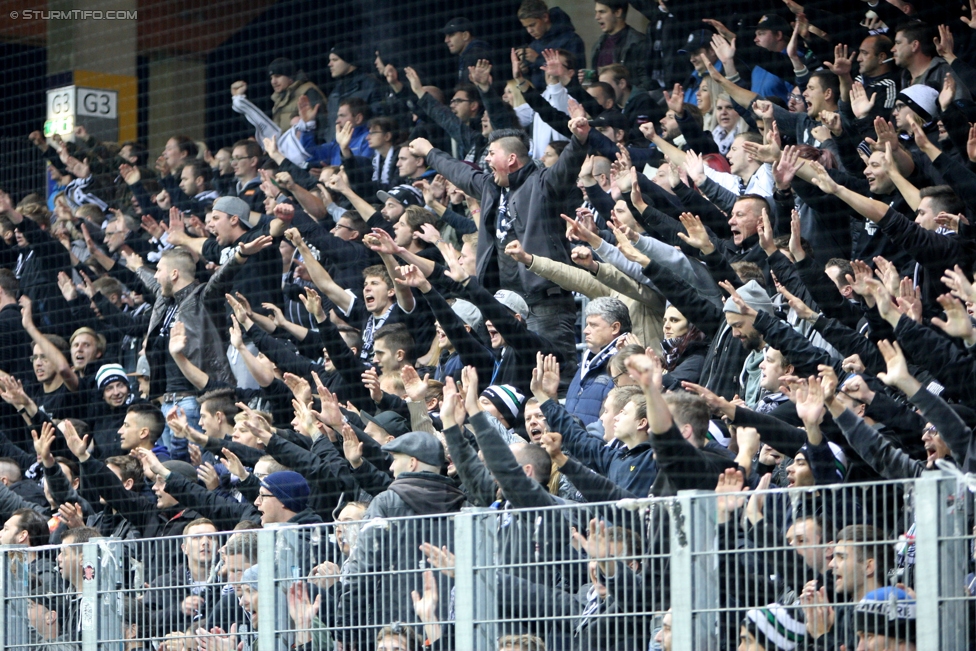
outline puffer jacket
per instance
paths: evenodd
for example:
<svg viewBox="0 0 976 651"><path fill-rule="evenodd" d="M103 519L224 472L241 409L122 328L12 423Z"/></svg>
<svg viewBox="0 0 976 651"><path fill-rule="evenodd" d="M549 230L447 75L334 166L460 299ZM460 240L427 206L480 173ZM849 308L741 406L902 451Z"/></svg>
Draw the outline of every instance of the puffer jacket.
<svg viewBox="0 0 976 651"><path fill-rule="evenodd" d="M568 388L565 406L568 411L579 418L586 426L598 420L604 400L614 386L609 370L609 362L616 350L616 340L595 355L589 350L584 352L583 359ZM589 367L584 375L584 364L586 360L591 358L596 358Z"/></svg>
<svg viewBox="0 0 976 651"><path fill-rule="evenodd" d="M193 364L205 372L210 378L231 386L235 386L220 335L209 313L210 308L219 313L225 309L224 297L242 266L234 256L214 273L206 284L195 282L180 290L172 297L163 296L152 272L145 267L138 268L137 274L144 285L156 298L148 330L147 356L151 367L150 398L158 397L166 391L166 362L169 357L168 346L168 337L160 337L159 333L169 308L175 303L177 307L173 320L178 320L184 323L187 332L197 336L187 337L187 345L183 353Z"/></svg>
<svg viewBox="0 0 976 651"><path fill-rule="evenodd" d="M307 95L312 106L325 102L325 95L315 84L308 79L305 71L298 71L294 82L283 91L274 93L270 96L273 102L272 113L272 119L284 132L291 128L292 118L298 116L298 101L301 96Z"/></svg>
<svg viewBox="0 0 976 651"><path fill-rule="evenodd" d="M585 146L574 137L553 166L544 170L531 162L509 176L510 190L507 203L514 218L512 229L526 253L541 255L556 261L571 264L569 243L563 235L565 229L560 214L569 212L565 198L571 194L587 151ZM480 198L483 218L480 223L477 256L477 276L482 287L493 293L499 289L498 264L494 242L498 206L502 190L494 181L491 173L477 170L439 150L434 149L427 155L428 164L469 195ZM552 291L562 292L556 284L529 271L520 264L518 272L527 303L531 306L543 302Z"/></svg>

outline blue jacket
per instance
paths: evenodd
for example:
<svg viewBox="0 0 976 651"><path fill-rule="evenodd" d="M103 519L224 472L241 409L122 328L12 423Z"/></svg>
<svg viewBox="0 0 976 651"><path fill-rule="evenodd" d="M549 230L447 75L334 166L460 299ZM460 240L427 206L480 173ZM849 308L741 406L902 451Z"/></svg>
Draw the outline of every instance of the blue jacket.
<svg viewBox="0 0 976 651"><path fill-rule="evenodd" d="M599 369L591 368L585 378L580 377L581 369L578 369L569 386L567 393L565 406L568 411L579 418L586 425L598 420L601 408L607 395L614 387L612 379L604 363Z"/></svg>
<svg viewBox="0 0 976 651"><path fill-rule="evenodd" d="M585 351L581 363L568 388L565 405L567 411L579 418L586 426L599 419L601 408L607 395L613 388L613 382L608 370L609 362L616 350L616 342L612 342L608 346L594 355L589 351ZM584 377L583 372L587 358L593 360Z"/></svg>
<svg viewBox="0 0 976 651"><path fill-rule="evenodd" d="M541 90L546 88L545 75L541 68L545 61L542 55L544 49L564 49L572 53L576 59L576 68L579 69L586 64L585 46L581 37L576 33L570 17L561 9L553 6L549 11L551 26L547 33L540 38L532 41L528 47L540 55L535 62L529 63L531 71L531 81L534 87Z"/></svg>
<svg viewBox="0 0 976 651"><path fill-rule="evenodd" d="M606 477L620 487L637 496L647 496L658 474L658 468L650 442L644 442L630 449L622 445L609 446L601 439L586 432L562 405L551 399L543 403L541 407L551 431L561 432L563 436L563 448L566 453L594 471Z"/></svg>
<svg viewBox="0 0 976 651"><path fill-rule="evenodd" d="M315 145L313 132L307 131L302 133L301 144L309 154L309 163L315 164L321 161L331 165L342 165L341 150L335 139L317 146ZM371 158L374 151L369 147L367 139L369 128L364 124L354 129L350 145L350 149L353 156L359 156Z"/></svg>

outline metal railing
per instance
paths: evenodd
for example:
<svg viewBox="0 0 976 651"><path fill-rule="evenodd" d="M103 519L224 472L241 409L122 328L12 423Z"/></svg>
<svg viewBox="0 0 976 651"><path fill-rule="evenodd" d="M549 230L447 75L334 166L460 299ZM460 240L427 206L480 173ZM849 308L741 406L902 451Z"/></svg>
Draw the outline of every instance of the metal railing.
<svg viewBox="0 0 976 651"><path fill-rule="evenodd" d="M706 651L737 648L740 634L769 639L779 636L798 649L856 649L858 631L871 626L863 609L890 614L893 635L903 635L898 615L914 610L916 650L973 649L976 601L965 585L973 567L973 497L959 477L936 470L914 481L726 493L692 491L677 496L599 504L568 504L532 510L466 509L454 514L222 532L199 523L178 537L138 540L104 538L43 548L5 547L0 554L0 643L3 649L50 649L54 651L128 650L149 647L171 651L283 650L374 649L383 636L397 638L401 650L426 640L436 648L487 651L516 636L522 649L662 649Z"/></svg>

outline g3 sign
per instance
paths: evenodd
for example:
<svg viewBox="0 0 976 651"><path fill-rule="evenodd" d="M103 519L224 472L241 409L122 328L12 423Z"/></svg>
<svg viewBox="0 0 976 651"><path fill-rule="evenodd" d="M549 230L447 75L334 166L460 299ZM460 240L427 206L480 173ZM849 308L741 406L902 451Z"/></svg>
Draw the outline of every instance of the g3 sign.
<svg viewBox="0 0 976 651"><path fill-rule="evenodd" d="M111 119L117 118L117 91L85 88L77 88L77 97L76 114Z"/></svg>

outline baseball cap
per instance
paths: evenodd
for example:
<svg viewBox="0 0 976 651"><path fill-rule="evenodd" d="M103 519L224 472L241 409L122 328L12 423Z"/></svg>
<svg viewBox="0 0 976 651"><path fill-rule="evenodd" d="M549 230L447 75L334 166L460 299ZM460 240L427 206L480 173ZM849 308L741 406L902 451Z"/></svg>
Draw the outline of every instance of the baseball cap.
<svg viewBox="0 0 976 651"><path fill-rule="evenodd" d="M222 196L215 201L212 209L215 211L220 211L239 218L239 223L242 228L249 231L252 227L249 221L250 213L250 208L246 202L239 198L234 196Z"/></svg>
<svg viewBox="0 0 976 651"><path fill-rule="evenodd" d="M689 54L703 48L711 47L711 41L714 33L704 28L693 31L687 38L684 45L676 51L679 54Z"/></svg>
<svg viewBox="0 0 976 651"><path fill-rule="evenodd" d="M442 34L448 35L459 32L473 32L473 23L468 19L464 17L457 17L452 19L440 30Z"/></svg>
<svg viewBox="0 0 976 651"><path fill-rule="evenodd" d="M758 22L754 27L755 30L763 30L787 32L792 32L792 29L787 21L777 14L767 14L762 16Z"/></svg>
<svg viewBox="0 0 976 651"><path fill-rule="evenodd" d="M411 185L398 185L388 191L378 191L376 197L385 203L388 199L393 199L405 207L413 205L416 206L425 206L422 193Z"/></svg>
<svg viewBox="0 0 976 651"><path fill-rule="evenodd" d="M610 127L616 129L627 129L629 126L629 122L622 112L616 109L604 110L598 117L589 121L590 126L596 128L601 128Z"/></svg>
<svg viewBox="0 0 976 651"><path fill-rule="evenodd" d="M529 315L527 303L520 295L510 290L498 290L493 297L513 312L520 315L525 321Z"/></svg>
<svg viewBox="0 0 976 651"><path fill-rule="evenodd" d="M482 327L484 319L479 309L473 304L468 301L461 299L456 299L451 307L455 314L467 325L473 329L471 330L477 331Z"/></svg>

